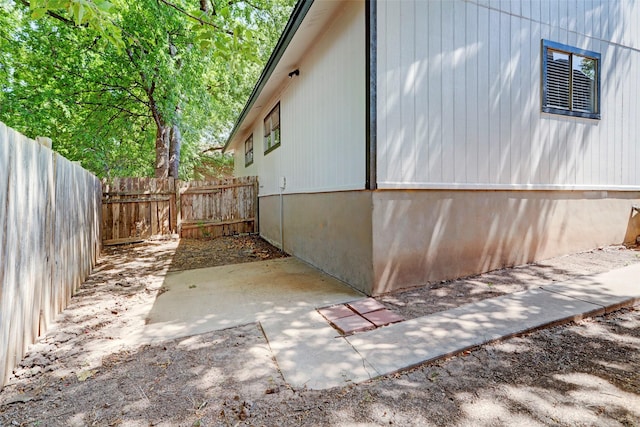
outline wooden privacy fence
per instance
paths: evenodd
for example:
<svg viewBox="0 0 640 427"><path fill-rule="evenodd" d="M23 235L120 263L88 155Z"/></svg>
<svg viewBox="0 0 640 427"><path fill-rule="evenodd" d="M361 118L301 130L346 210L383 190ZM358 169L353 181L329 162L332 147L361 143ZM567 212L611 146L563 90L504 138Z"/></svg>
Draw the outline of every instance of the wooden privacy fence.
<svg viewBox="0 0 640 427"><path fill-rule="evenodd" d="M102 225L104 245L140 241L155 235L178 234L182 237L192 238L203 237L216 237L257 231L257 177L242 177L224 180L185 182L173 179L137 178L120 178L109 180L103 180Z"/></svg>
<svg viewBox="0 0 640 427"><path fill-rule="evenodd" d="M179 201L178 229L180 236L190 238L227 236L242 233L257 232L257 202L258 184L257 177L241 177L226 180L179 182Z"/></svg>
<svg viewBox="0 0 640 427"><path fill-rule="evenodd" d="M77 165L56 154L49 147L51 142L43 138L41 144L28 138L0 123L0 389L23 356L29 344L45 331L56 315L67 306L71 297L91 271L100 252L100 212L101 186L97 178Z"/></svg>
<svg viewBox="0 0 640 427"><path fill-rule="evenodd" d="M143 240L153 235L172 234L175 230L171 225L176 223L176 211L175 207L176 193L173 179L135 178L118 178L102 182L102 236L105 244L115 244Z"/></svg>

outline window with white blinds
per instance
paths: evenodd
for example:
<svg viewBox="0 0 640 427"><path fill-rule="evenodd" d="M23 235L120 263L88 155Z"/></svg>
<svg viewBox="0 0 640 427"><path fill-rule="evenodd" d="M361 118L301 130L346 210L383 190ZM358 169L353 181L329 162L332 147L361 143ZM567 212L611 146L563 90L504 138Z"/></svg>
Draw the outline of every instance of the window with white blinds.
<svg viewBox="0 0 640 427"><path fill-rule="evenodd" d="M545 40L542 40L543 60L542 81L542 111L548 113L600 119L600 54Z"/></svg>

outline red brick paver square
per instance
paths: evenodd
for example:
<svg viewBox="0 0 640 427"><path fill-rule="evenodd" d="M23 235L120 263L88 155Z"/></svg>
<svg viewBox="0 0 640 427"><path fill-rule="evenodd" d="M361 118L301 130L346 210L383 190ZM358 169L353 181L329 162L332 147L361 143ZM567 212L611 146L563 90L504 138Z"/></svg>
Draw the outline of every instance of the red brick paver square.
<svg viewBox="0 0 640 427"><path fill-rule="evenodd" d="M358 332L366 331L375 328L375 325L371 323L362 317L354 313L352 316L345 317L337 319L332 322L339 331L346 335Z"/></svg>
<svg viewBox="0 0 640 427"><path fill-rule="evenodd" d="M363 314L363 317L372 323L377 327L399 322L405 320L403 317L386 309L380 310Z"/></svg>
<svg viewBox="0 0 640 427"><path fill-rule="evenodd" d="M365 299L349 303L347 305L357 312L363 314L383 309L386 307L380 303L372 298L367 298Z"/></svg>
<svg viewBox="0 0 640 427"><path fill-rule="evenodd" d="M337 305L320 309L317 310L328 320L332 322L337 319L354 315L354 312L345 305L341 304Z"/></svg>

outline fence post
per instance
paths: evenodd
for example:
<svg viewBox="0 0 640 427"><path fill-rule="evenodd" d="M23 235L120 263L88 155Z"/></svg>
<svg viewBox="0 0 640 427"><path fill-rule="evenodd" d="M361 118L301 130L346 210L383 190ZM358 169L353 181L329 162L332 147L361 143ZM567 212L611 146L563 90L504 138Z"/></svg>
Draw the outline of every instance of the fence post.
<svg viewBox="0 0 640 427"><path fill-rule="evenodd" d="M259 230L259 202L258 195L259 187L258 176L254 177L253 192L254 192L253 196L253 204L254 210L253 208L254 223L253 232L258 234Z"/></svg>
<svg viewBox="0 0 640 427"><path fill-rule="evenodd" d="M176 231L177 227L177 216L175 191L176 187L177 180L172 177L168 177L168 184L167 192L169 195L169 203L168 201L169 209L169 222L168 233L172 234Z"/></svg>
<svg viewBox="0 0 640 427"><path fill-rule="evenodd" d="M43 282L43 289L39 325L39 335L45 332L48 328L56 313L52 312L51 308L52 304L51 299L53 294L55 271L55 226L56 220L55 216L56 198L56 179L57 155L53 150L50 153L51 160L50 165L51 170L47 174L47 196L46 207L45 230L46 264L45 280ZM38 137L38 142L44 146L47 146L41 140L48 140L48 145L51 148L51 139L48 138Z"/></svg>
<svg viewBox="0 0 640 427"><path fill-rule="evenodd" d="M41 145L46 147L50 149L52 148L52 142L51 138L39 136L37 138L36 136L36 141Z"/></svg>

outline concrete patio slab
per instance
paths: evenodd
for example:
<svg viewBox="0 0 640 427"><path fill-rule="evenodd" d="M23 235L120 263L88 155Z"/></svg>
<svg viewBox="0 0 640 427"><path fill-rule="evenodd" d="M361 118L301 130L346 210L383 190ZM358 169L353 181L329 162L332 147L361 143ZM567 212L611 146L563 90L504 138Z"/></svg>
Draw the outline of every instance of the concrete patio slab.
<svg viewBox="0 0 640 427"><path fill-rule="evenodd" d="M364 296L335 279L293 257L280 259L184 271L167 274L163 286L166 291L158 296L149 314L142 340L151 342L198 334L278 317L287 317L312 310L319 307L348 302Z"/></svg>
<svg viewBox="0 0 640 427"><path fill-rule="evenodd" d="M310 389L323 389L339 386L343 386L351 382L361 382L377 376L377 372L372 368L336 330L332 328L329 324L316 310L297 316L288 315L283 317L267 319L261 322L262 327L285 381L294 387L306 387Z"/></svg>
<svg viewBox="0 0 640 427"><path fill-rule="evenodd" d="M155 341L202 333L259 321L272 352L286 381L295 388L324 389L363 381L456 353L498 339L508 337L553 324L599 314L606 310L640 301L640 264L608 272L481 301L431 315L344 337L318 312L317 307L326 307L326 314L335 324L345 320L347 311L366 322L343 304L348 304L366 311L373 306L370 300L351 288L294 258L282 259L173 273L167 275L164 285L166 292L159 296L149 314L141 341ZM375 317L381 310L363 314Z"/></svg>
<svg viewBox="0 0 640 427"><path fill-rule="evenodd" d="M602 310L600 306L571 298L558 294L536 289L468 304L451 310L392 325L346 338L373 368L381 375L390 373L470 348L500 338L517 334L549 324Z"/></svg>
<svg viewBox="0 0 640 427"><path fill-rule="evenodd" d="M640 264L635 264L630 266L591 276L586 276L567 282L542 286L541 289L600 305L607 308L607 311L615 310L622 305L637 304L640 300Z"/></svg>

